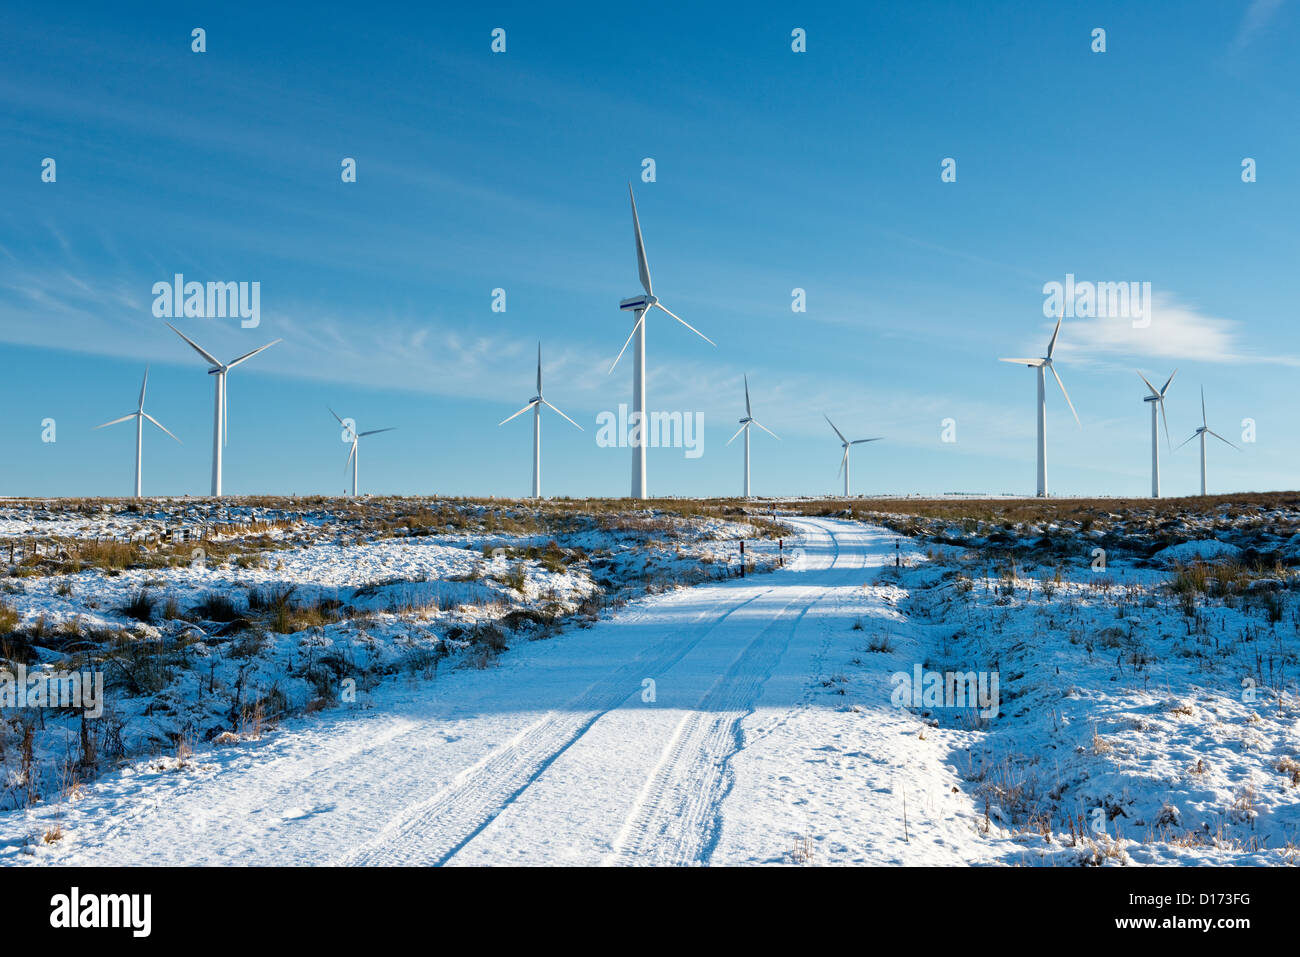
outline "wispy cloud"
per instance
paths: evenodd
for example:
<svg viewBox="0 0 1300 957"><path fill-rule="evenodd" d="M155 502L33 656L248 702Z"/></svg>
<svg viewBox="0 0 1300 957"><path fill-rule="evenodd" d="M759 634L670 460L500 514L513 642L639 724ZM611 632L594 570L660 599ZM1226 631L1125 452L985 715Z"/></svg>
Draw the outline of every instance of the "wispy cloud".
<svg viewBox="0 0 1300 957"><path fill-rule="evenodd" d="M1119 366L1131 359L1144 358L1177 361L1235 364L1263 363L1300 367L1300 357L1273 351L1260 351L1245 343L1246 322L1207 315L1164 294L1156 293L1153 298L1150 325L1136 328L1130 319L1104 318L1071 320L1063 330L1058 350L1060 358L1086 365Z"/></svg>
<svg viewBox="0 0 1300 957"><path fill-rule="evenodd" d="M1241 53L1265 29L1286 0L1251 0L1248 6L1237 33L1230 47L1230 52L1235 55Z"/></svg>

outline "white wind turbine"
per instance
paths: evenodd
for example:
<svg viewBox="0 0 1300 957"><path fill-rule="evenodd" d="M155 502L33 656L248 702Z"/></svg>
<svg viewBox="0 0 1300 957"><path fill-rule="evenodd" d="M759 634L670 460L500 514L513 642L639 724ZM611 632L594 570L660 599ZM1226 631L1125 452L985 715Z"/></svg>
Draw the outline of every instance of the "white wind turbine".
<svg viewBox="0 0 1300 957"><path fill-rule="evenodd" d="M713 341L663 306L653 292L634 196L629 183L629 196L631 201L639 275L645 294L620 301L620 309L634 311L637 317L632 331L610 368L611 374L634 337L637 343L634 351L632 421L633 425L631 498L647 498L646 466L647 424L645 420L645 317L651 308L658 308L714 346Z"/></svg>
<svg viewBox="0 0 1300 957"><path fill-rule="evenodd" d="M1176 368L1161 389L1157 390L1139 370L1139 375L1150 390L1150 394L1144 397L1144 402L1149 403L1151 408L1152 498L1160 498L1160 466L1158 436L1157 409L1164 421L1167 443L1171 443L1164 403L1165 395L1177 372Z"/></svg>
<svg viewBox="0 0 1300 957"><path fill-rule="evenodd" d="M1201 391L1203 425L1197 428L1194 433L1177 448L1181 448L1189 442L1198 437L1200 438L1201 496L1207 495L1206 468L1206 434L1211 435L1219 439L1233 448L1241 451L1238 447L1222 436L1207 427L1206 415L1203 385Z"/></svg>
<svg viewBox="0 0 1300 957"><path fill-rule="evenodd" d="M543 404L582 431L582 427L556 407L543 398L541 359L541 346L539 341L538 348L537 377L537 393L523 408L500 422L499 427L532 408L534 421L533 425L534 443L532 497L541 498L540 409Z"/></svg>
<svg viewBox="0 0 1300 957"><path fill-rule="evenodd" d="M138 498L142 497L142 459L143 421L146 419L170 436L180 444L180 440L153 417L144 411L144 402L147 384L148 370L148 365L143 376L137 411L94 427L100 429L132 419L136 419L136 451L134 496Z"/></svg>
<svg viewBox="0 0 1300 957"><path fill-rule="evenodd" d="M1061 379L1054 367L1052 358L1062 322L1063 316L1058 318L1055 329L1048 346L1046 356L1039 358L1004 358L999 361L1025 365L1037 369L1037 497L1046 497L1048 493L1047 482L1046 447L1046 403L1045 370L1050 370L1058 383L1077 424L1081 425L1079 419Z"/></svg>
<svg viewBox="0 0 1300 957"><path fill-rule="evenodd" d="M347 465L351 465L352 473L352 487L351 494L354 499L358 494L358 486L359 438L394 430L397 427L390 427L357 433L353 425L338 416L332 408L328 410L344 428L345 434L350 436L351 446Z"/></svg>
<svg viewBox="0 0 1300 957"><path fill-rule="evenodd" d="M849 450L851 445L860 444L881 440L881 437L870 438L850 441L834 425L824 413L825 418L841 441L844 450L840 468L844 476L844 496L848 497L850 493L850 475Z"/></svg>
<svg viewBox="0 0 1300 957"><path fill-rule="evenodd" d="M729 445L744 431L744 497L750 497L750 425L756 426L779 440L779 436L772 432L756 420L752 415L750 400L747 384L747 373L744 378L745 392L746 417L739 420L741 427L728 441L725 445Z"/></svg>
<svg viewBox="0 0 1300 957"><path fill-rule="evenodd" d="M211 495L215 497L222 495L223 455L223 448L228 436L228 429L226 415L226 375L230 370L259 353L283 340L279 338L227 363L221 362L169 323L166 324L183 339L212 366L207 372L215 377L214 425L211 488Z"/></svg>

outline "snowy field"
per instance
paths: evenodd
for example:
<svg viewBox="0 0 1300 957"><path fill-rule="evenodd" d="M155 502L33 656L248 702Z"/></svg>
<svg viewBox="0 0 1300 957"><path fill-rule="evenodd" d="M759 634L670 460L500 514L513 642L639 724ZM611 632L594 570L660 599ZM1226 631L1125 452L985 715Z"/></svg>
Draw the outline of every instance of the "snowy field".
<svg viewBox="0 0 1300 957"><path fill-rule="evenodd" d="M0 862L8 864L1102 864L1295 864L1300 857L1300 617L1295 504L1150 512L1114 503L1021 518L1018 503L912 506L782 502L778 524L732 505L655 507L406 501L261 504L211 516L186 503L156 504L147 515L89 505L0 504L0 548L16 547L0 610L0 655L31 669L93 665L109 675L105 717L83 724L76 710L5 710L1 743L6 803L0 811ZM946 676L967 675L992 697L953 700L941 690ZM939 681L902 700L899 687L922 673ZM125 561L95 539L131 539ZM736 577L742 537L751 573ZM178 523L196 529L194 538L172 542Z"/></svg>

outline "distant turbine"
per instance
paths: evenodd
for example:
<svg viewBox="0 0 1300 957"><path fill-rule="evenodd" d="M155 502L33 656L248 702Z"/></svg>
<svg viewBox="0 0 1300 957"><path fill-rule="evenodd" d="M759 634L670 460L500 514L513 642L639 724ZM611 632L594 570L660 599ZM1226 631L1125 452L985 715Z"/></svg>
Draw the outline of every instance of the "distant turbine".
<svg viewBox="0 0 1300 957"><path fill-rule="evenodd" d="M538 348L537 377L537 394L520 410L500 422L499 427L532 408L534 415L534 444L532 498L541 498L540 409L544 404L583 432L582 427L549 402L543 398L541 362L541 346L539 341Z"/></svg>
<svg viewBox="0 0 1300 957"><path fill-rule="evenodd" d="M1151 408L1152 498L1160 498L1160 467L1158 437L1157 408L1164 419L1167 443L1170 443L1168 426L1164 403L1165 395L1177 371L1176 368L1163 387L1158 390L1139 371L1138 374L1151 392L1143 401L1149 403Z"/></svg>
<svg viewBox="0 0 1300 957"><path fill-rule="evenodd" d="M330 412L345 429L345 433L351 436L351 446L347 465L352 467L352 484L351 495L354 499L358 494L358 484L359 438L366 436L395 430L395 427L373 430L357 433L354 428L337 415L331 408Z"/></svg>
<svg viewBox="0 0 1300 957"><path fill-rule="evenodd" d="M1053 354L1063 317L1058 317L1057 323L1047 349L1047 356L1040 358L1004 358L999 361L1026 365L1037 369L1037 497L1046 497L1048 493L1047 482L1046 447L1046 409L1045 370L1050 370L1058 383L1077 424L1081 424L1063 383L1053 364Z"/></svg>
<svg viewBox="0 0 1300 957"><path fill-rule="evenodd" d="M840 468L844 475L844 496L848 497L850 493L850 475L849 450L851 445L881 440L881 437L856 440L850 442L831 421L828 416L823 415L841 441L844 450Z"/></svg>
<svg viewBox="0 0 1300 957"><path fill-rule="evenodd" d="M620 301L620 309L634 311L637 317L632 331L609 371L611 374L634 337L637 343L634 351L632 421L634 430L631 498L647 498L646 466L647 424L645 420L645 317L651 308L658 308L711 344L715 343L661 304L652 292L652 286L634 197L629 183L629 196L631 200L639 275L645 294Z"/></svg>
<svg viewBox="0 0 1300 957"><path fill-rule="evenodd" d="M1217 438L1240 452L1240 449L1228 440L1212 430L1208 428L1206 417L1204 390L1202 385L1201 391L1203 426L1196 429L1194 433L1176 448L1180 448L1199 436L1200 439L1201 489L1200 494L1204 497L1207 493L1206 470L1206 443L1205 438L1207 434Z"/></svg>
<svg viewBox="0 0 1300 957"><path fill-rule="evenodd" d="M169 323L166 324L183 339L212 366L207 373L215 376L214 428L211 486L211 496L218 497L222 495L223 447L228 437L228 429L226 411L226 375L230 370L259 353L282 341L278 338L269 343L224 364Z"/></svg>
<svg viewBox="0 0 1300 957"><path fill-rule="evenodd" d="M147 366L144 375L140 392L137 411L95 427L99 429L130 420L135 418L137 427L134 496L138 498L142 497L142 449L143 421L146 419L180 443L179 439L154 418L144 411L144 400L147 386L148 370Z"/></svg>
<svg viewBox="0 0 1300 957"><path fill-rule="evenodd" d="M750 498L750 434L749 430L751 425L756 426L779 440L779 437L753 418L747 384L747 374L744 379L745 391L746 417L739 420L741 427L728 441L725 445L729 445L744 431L744 498Z"/></svg>

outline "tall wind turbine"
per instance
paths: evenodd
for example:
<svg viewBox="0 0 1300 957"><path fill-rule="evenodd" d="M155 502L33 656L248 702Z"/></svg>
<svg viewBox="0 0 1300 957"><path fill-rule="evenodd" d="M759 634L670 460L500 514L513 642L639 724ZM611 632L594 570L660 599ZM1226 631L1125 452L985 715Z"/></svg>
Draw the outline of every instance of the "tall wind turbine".
<svg viewBox="0 0 1300 957"><path fill-rule="evenodd" d="M354 499L358 494L358 484L359 438L366 436L394 430L394 427L366 431L358 433L353 426L338 416L332 409L328 410L344 428L345 434L351 436L351 445L348 462L352 469L352 487L351 494Z"/></svg>
<svg viewBox="0 0 1300 957"><path fill-rule="evenodd" d="M848 497L850 493L850 477L849 450L851 445L860 444L881 440L882 437L871 438L849 441L834 425L824 413L824 416L828 423L842 442L843 452L840 468L844 476L844 496Z"/></svg>
<svg viewBox="0 0 1300 957"><path fill-rule="evenodd" d="M144 402L147 384L148 370L147 366L144 375L140 392L137 411L95 427L97 429L103 428L132 419L136 419L136 451L134 497L138 498L142 497L142 449L143 421L146 419L170 436L180 444L180 440L153 417L144 411Z"/></svg>
<svg viewBox="0 0 1300 957"><path fill-rule="evenodd" d="M1180 444L1179 448L1196 438L1200 438L1201 490L1200 494L1204 497L1207 493L1206 472L1206 434L1214 436L1240 452L1238 447L1222 436L1208 428L1206 417L1204 390L1202 385L1201 392L1203 425L1195 430L1192 436Z"/></svg>
<svg viewBox="0 0 1300 957"><path fill-rule="evenodd" d="M750 434L749 430L751 425L756 426L779 440L779 436L772 432L756 420L752 415L750 400L747 384L747 373L744 378L745 392L746 417L739 420L741 427L728 441L725 445L730 445L743 431L744 435L744 498L750 498Z"/></svg>
<svg viewBox="0 0 1300 957"><path fill-rule="evenodd" d="M620 301L620 310L636 312L636 320L632 331L609 371L611 374L634 337L637 343L634 350L632 419L633 425L631 498L647 498L646 463L647 432L645 392L645 317L652 308L660 309L712 345L717 344L663 306L654 295L633 193L629 183L629 196L631 200L639 278L646 293Z"/></svg>
<svg viewBox="0 0 1300 957"><path fill-rule="evenodd" d="M541 346L539 341L538 348L537 377L537 394L520 410L500 422L499 427L532 408L534 421L533 425L534 443L532 497L541 498L540 409L543 404L582 431L582 427L556 407L543 398L541 356Z"/></svg>
<svg viewBox="0 0 1300 957"><path fill-rule="evenodd" d="M1062 322L1063 316L1058 318L1056 326L1048 346L1046 356L1039 358L1004 358L999 361L1025 365L1037 369L1037 497L1046 497L1048 493L1047 482L1046 447L1046 402L1045 371L1050 370L1058 383L1077 424L1081 425L1076 412L1060 377L1054 367L1052 358Z"/></svg>
<svg viewBox="0 0 1300 957"><path fill-rule="evenodd" d="M1164 403L1165 395L1177 371L1176 368L1163 387L1158 390L1139 371L1138 374L1151 392L1143 401L1150 404L1151 412L1152 498L1160 498L1160 467L1158 437L1157 408L1164 420L1167 443L1171 443Z"/></svg>
<svg viewBox="0 0 1300 957"><path fill-rule="evenodd" d="M169 323L166 324L183 339L202 357L212 365L207 374L215 376L214 424L211 488L211 496L218 497L222 495L223 447L228 437L228 430L226 414L226 375L230 370L261 352L280 342L279 338L227 363L221 362Z"/></svg>

